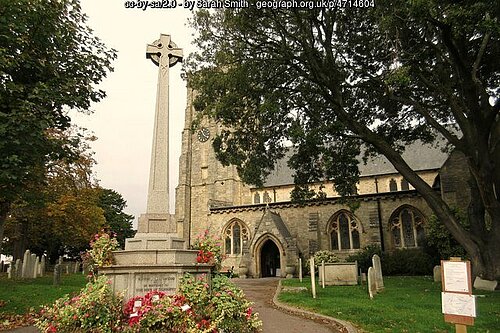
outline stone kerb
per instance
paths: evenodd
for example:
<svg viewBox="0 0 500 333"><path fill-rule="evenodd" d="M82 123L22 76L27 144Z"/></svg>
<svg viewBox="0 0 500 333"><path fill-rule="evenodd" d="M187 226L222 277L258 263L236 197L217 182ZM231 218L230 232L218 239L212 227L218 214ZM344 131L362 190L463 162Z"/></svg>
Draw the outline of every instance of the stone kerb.
<svg viewBox="0 0 500 333"><path fill-rule="evenodd" d="M383 278L381 264L380 257L376 254L372 256L372 260L373 268L375 276L375 281L377 292L383 290L384 288Z"/></svg>
<svg viewBox="0 0 500 333"><path fill-rule="evenodd" d="M373 267L369 267L368 272L368 289L370 298L373 299L373 297L377 294L376 277L375 271Z"/></svg>

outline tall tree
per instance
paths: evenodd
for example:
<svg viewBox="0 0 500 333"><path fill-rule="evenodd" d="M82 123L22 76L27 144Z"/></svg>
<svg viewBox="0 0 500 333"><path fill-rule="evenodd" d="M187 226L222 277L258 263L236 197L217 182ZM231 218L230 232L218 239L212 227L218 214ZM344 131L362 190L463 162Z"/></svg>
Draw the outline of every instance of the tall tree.
<svg viewBox="0 0 500 333"><path fill-rule="evenodd" d="M116 234L116 237L121 247L124 248L126 238L131 238L136 234L132 227L134 216L127 214L123 211L126 206L126 202L120 194L114 190L101 188L99 190L99 206L103 209L107 227L108 227L110 231Z"/></svg>
<svg viewBox="0 0 500 333"><path fill-rule="evenodd" d="M243 180L258 185L274 165L274 161L283 156L285 143L291 142L295 150L289 164L296 169L295 180L303 190L308 182L333 179L338 192L348 194L358 177L357 158L362 144L367 146L369 152L383 154L423 197L439 219L466 250L472 260L474 273L488 279L500 278L500 202L498 196L500 189L500 101L500 84L499 8L494 1L440 1L430 0L408 1L398 0L357 1L367 8L329 8L301 9L260 8L260 1L249 1L249 8L240 9L200 10L194 14L192 25L199 34L195 42L200 50L191 57L188 66L190 83L198 92L194 107L219 122L222 129L213 142L218 157L223 163L236 165ZM426 143L433 142L439 134L456 151L465 154L472 179L472 198L468 213L470 229L465 229L458 221L448 205L400 156L406 144L419 139Z"/></svg>
<svg viewBox="0 0 500 333"><path fill-rule="evenodd" d="M53 262L61 255L78 257L80 252L86 249L92 236L105 227L105 222L104 210L99 206L101 191L94 176L92 169L95 163L88 143L95 140L94 135L86 135L84 131L73 126L64 132L52 131L49 135L71 143L71 148L65 147L71 151L71 157L61 159L57 161L52 161L46 165L45 182L41 184L35 182L14 201L6 225L6 244L15 258L21 257L27 248L38 254L46 253Z"/></svg>
<svg viewBox="0 0 500 333"><path fill-rule="evenodd" d="M60 138L49 135L51 130L63 130L69 127L70 119L67 113L69 108L87 112L91 102L97 102L104 97L105 93L95 87L112 68L111 61L116 57L115 51L107 48L92 32L86 25L86 16L82 13L78 0L0 0L0 155L2 159L0 166L0 253L3 239L4 222L12 204L27 187L43 183L46 163L69 155L67 142Z"/></svg>

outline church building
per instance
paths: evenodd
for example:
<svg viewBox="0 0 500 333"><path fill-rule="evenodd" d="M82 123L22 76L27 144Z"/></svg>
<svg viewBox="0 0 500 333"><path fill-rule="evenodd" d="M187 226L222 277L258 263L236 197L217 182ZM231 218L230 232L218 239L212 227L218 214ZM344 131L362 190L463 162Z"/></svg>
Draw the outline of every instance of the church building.
<svg viewBox="0 0 500 333"><path fill-rule="evenodd" d="M197 132L193 133L190 129L195 114L192 90L188 89L188 97L179 166L179 182L176 192L175 216L177 224L183 226L183 237L192 243L193 239L207 230L212 237L220 238L225 256L223 270L234 268L236 272L241 268L247 270L250 277L285 276L285 267L297 265L298 257L305 259L319 250L331 250L340 258L345 258L370 244L377 244L386 250L421 247L425 238L426 224L433 212L417 192L394 168L384 157L380 156L360 164L360 178L354 200L358 208L352 211L334 190L332 183L315 184L311 186L320 186L327 195L325 199L301 203L291 202L290 194L294 187L292 173L284 160L280 161L262 188L246 185L240 179L234 166L225 167L216 159L211 142L219 126L209 119L203 120ZM443 152L440 148L415 143L407 147L403 157L417 173L447 199L460 204L458 196L461 169L454 166L462 162L460 156Z"/></svg>

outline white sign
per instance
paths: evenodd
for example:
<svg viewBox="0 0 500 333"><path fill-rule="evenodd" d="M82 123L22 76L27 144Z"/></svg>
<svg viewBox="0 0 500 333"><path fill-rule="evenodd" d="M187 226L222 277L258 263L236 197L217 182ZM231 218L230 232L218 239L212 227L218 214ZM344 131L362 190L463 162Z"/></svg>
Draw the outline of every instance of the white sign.
<svg viewBox="0 0 500 333"><path fill-rule="evenodd" d="M468 274L467 263L465 262L443 261L444 285L444 290L447 292L453 292L470 293L469 286L469 282L470 280Z"/></svg>
<svg viewBox="0 0 500 333"><path fill-rule="evenodd" d="M454 315L458 315L472 317L476 317L476 310L475 297L472 295L452 293L442 292L442 313L447 314Z"/></svg>

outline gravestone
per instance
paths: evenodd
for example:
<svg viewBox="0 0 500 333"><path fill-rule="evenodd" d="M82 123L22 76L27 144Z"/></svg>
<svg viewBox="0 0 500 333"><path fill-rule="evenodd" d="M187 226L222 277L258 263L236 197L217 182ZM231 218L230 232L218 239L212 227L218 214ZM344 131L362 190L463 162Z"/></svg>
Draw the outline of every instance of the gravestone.
<svg viewBox="0 0 500 333"><path fill-rule="evenodd" d="M383 278L381 264L380 257L376 254L372 256L372 260L373 268L375 276L375 280L377 292L383 290L384 288Z"/></svg>
<svg viewBox="0 0 500 333"><path fill-rule="evenodd" d="M40 269L40 276L44 276L45 275L46 265L46 256L44 255L43 254L41 258Z"/></svg>
<svg viewBox="0 0 500 333"><path fill-rule="evenodd" d="M57 263L54 268L53 279L53 284L57 286L60 285L61 281L61 275L62 267L61 263Z"/></svg>
<svg viewBox="0 0 500 333"><path fill-rule="evenodd" d="M179 223L169 210L169 69L182 60L183 54L182 49L178 48L169 35L161 34L159 39L146 46L146 58L151 60L158 68L158 81L151 156L147 205L146 212L139 217L137 233L134 237L126 239L125 250L113 252L114 264L108 267L100 267L97 273L106 275L111 281L111 286L115 292L124 291L127 298L137 295L142 295L153 289L169 292L175 292L183 275L187 273L198 276L205 276L206 280L211 280L211 264L198 264L196 260L197 250L187 250L189 233L189 227L188 222Z"/></svg>
<svg viewBox="0 0 500 333"><path fill-rule="evenodd" d="M22 263L21 259L17 259L14 268L15 266L15 272L14 277L17 278L21 278L22 276L22 267L23 263Z"/></svg>
<svg viewBox="0 0 500 333"><path fill-rule="evenodd" d="M440 265L436 265L433 269L433 278L434 282L441 282L442 278L441 273L441 267Z"/></svg>
<svg viewBox="0 0 500 333"><path fill-rule="evenodd" d="M377 293L376 276L375 271L373 267L369 267L368 272L368 290L370 298L373 298Z"/></svg>
<svg viewBox="0 0 500 333"><path fill-rule="evenodd" d="M7 273L8 279L12 279L12 262L7 268Z"/></svg>
<svg viewBox="0 0 500 333"><path fill-rule="evenodd" d="M482 290L493 291L496 289L497 285L497 281L483 280L479 276L475 278L474 283L473 285L475 289Z"/></svg>
<svg viewBox="0 0 500 333"><path fill-rule="evenodd" d="M325 285L358 285L358 267L357 262L346 262L344 263L330 263L323 265L319 267L320 273L319 273L322 284L323 276L325 280Z"/></svg>
<svg viewBox="0 0 500 333"><path fill-rule="evenodd" d="M79 272L80 267L80 263L79 262L75 262L74 267L74 272L75 274Z"/></svg>
<svg viewBox="0 0 500 333"><path fill-rule="evenodd" d="M2 261L4 260L0 261L0 273L3 273L4 271L4 261Z"/></svg>
<svg viewBox="0 0 500 333"><path fill-rule="evenodd" d="M30 261L31 256L29 250L26 250L24 254L23 260L22 263L22 270L21 277L23 278L27 278L29 273L28 273Z"/></svg>
<svg viewBox="0 0 500 333"><path fill-rule="evenodd" d="M31 254L30 264L29 271L29 278L36 278L37 276L38 266L37 268L38 262L38 256L37 258L36 254Z"/></svg>

